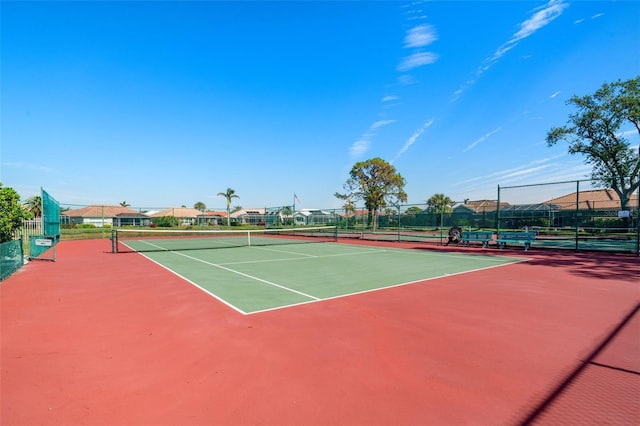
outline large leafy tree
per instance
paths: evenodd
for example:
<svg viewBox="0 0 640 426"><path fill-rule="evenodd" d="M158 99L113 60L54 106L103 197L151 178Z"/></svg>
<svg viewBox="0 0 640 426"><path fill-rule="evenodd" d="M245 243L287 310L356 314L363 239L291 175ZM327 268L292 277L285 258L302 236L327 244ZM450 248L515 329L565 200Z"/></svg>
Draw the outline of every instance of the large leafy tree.
<svg viewBox="0 0 640 426"><path fill-rule="evenodd" d="M193 208L202 212L203 212L206 210L206 206L205 203L201 202L196 202L193 207Z"/></svg>
<svg viewBox="0 0 640 426"><path fill-rule="evenodd" d="M226 201L227 221L227 225L230 226L230 206L234 198L240 198L239 196L235 194L235 190L231 188L227 188L226 192L221 192L216 195L225 197Z"/></svg>
<svg viewBox="0 0 640 426"><path fill-rule="evenodd" d="M640 156L638 151L631 148L629 141L621 130L623 126L631 124L640 135L640 76L629 80L603 84L594 94L579 97L575 95L567 101L567 105L572 105L578 110L570 115L567 124L561 127L554 127L548 132L546 140L549 147L564 139L569 145L568 153L573 154L582 154L586 156L585 162L593 166L592 179L594 183L614 190L620 198L622 209L627 209L630 198L640 184Z"/></svg>
<svg viewBox="0 0 640 426"><path fill-rule="evenodd" d="M377 212L381 209L407 200L407 195L404 190L406 181L397 171L394 166L380 158L376 157L362 162L358 162L352 167L349 178L343 186L345 193L335 193L334 196L345 201L347 206L356 201L364 201L365 207L368 211L370 225L375 231Z"/></svg>
<svg viewBox="0 0 640 426"><path fill-rule="evenodd" d="M22 227L24 220L32 217L30 213L21 206L20 201L20 197L16 191L12 188L6 187L2 187L2 183L0 183L0 243L10 241L14 238L16 231Z"/></svg>
<svg viewBox="0 0 640 426"><path fill-rule="evenodd" d="M432 195L426 202L427 204L427 209L429 213L434 213L439 215L440 221L442 221L442 215L445 213L450 213L452 210L453 200L449 197L441 193Z"/></svg>

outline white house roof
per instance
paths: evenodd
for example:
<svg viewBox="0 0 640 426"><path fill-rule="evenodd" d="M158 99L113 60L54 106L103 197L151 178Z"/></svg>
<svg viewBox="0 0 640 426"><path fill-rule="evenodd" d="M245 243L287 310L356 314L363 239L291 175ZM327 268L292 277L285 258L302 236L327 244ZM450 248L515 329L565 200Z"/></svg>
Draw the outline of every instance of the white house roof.
<svg viewBox="0 0 640 426"><path fill-rule="evenodd" d="M249 208L245 209L242 209L233 213L231 213L229 217L236 218L239 216L246 215L252 215L250 214L259 215L264 215L265 213L265 208Z"/></svg>
<svg viewBox="0 0 640 426"><path fill-rule="evenodd" d="M156 217L173 216L179 218L195 218L203 213L197 209L180 207L181 208L170 208L159 211L148 215L152 217Z"/></svg>
<svg viewBox="0 0 640 426"><path fill-rule="evenodd" d="M127 214L131 215L135 214L139 214L139 212L122 206L100 205L91 205L83 208L65 211L63 214L69 217L96 218L112 218L122 214Z"/></svg>

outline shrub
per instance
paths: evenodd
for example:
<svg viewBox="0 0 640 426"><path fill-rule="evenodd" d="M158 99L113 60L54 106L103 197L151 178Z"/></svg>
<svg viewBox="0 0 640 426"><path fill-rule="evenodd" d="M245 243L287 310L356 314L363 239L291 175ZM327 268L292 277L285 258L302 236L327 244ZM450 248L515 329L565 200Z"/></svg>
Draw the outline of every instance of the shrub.
<svg viewBox="0 0 640 426"><path fill-rule="evenodd" d="M0 182L0 242L7 242L12 240L16 231L22 226L24 219L31 219L31 214L24 209L20 203L20 198L18 194L14 189L7 187L3 187Z"/></svg>
<svg viewBox="0 0 640 426"><path fill-rule="evenodd" d="M164 216L162 217L154 218L153 221L154 224L159 227L174 227L178 225L178 220L176 217L172 216Z"/></svg>

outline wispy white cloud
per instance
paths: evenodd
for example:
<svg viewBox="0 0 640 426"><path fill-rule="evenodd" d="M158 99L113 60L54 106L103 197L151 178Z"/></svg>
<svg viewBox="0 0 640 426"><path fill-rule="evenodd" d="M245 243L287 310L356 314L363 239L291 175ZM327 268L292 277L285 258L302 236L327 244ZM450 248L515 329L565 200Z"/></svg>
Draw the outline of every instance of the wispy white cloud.
<svg viewBox="0 0 640 426"><path fill-rule="evenodd" d="M533 14L519 25L519 29L512 37L512 38L498 47L491 57L487 58L478 68L475 73L475 78L464 83L461 88L455 91L453 98L454 101L485 72L491 68L494 64L508 52L514 48L522 40L532 35L537 31L546 26L561 15L569 5L564 0L550 0L543 6L534 10Z"/></svg>
<svg viewBox="0 0 640 426"><path fill-rule="evenodd" d="M410 85L416 83L415 79L410 75L408 74L403 74L398 77L398 84L405 86Z"/></svg>
<svg viewBox="0 0 640 426"><path fill-rule="evenodd" d="M597 19L605 15L603 14L605 13L597 13L590 17L590 19ZM580 18L573 21L574 24L580 24L586 21L586 19L584 18Z"/></svg>
<svg viewBox="0 0 640 426"><path fill-rule="evenodd" d="M365 139L363 138L353 143L349 150L350 155L356 157L361 155L367 152L369 148L370 144L370 140L369 139Z"/></svg>
<svg viewBox="0 0 640 426"><path fill-rule="evenodd" d="M467 151L472 149L480 143L484 141L493 135L501 131L503 127L499 127L481 137L466 147L463 151L463 152L467 152Z"/></svg>
<svg viewBox="0 0 640 426"><path fill-rule="evenodd" d="M416 1L409 4L405 4L400 6L401 8L408 9L405 13L410 16L406 19L412 20L426 17L423 10L419 7L426 2L422 1Z"/></svg>
<svg viewBox="0 0 640 426"><path fill-rule="evenodd" d="M438 39L436 31L434 27L430 25L426 24L422 24L415 27L407 31L405 38L405 48L423 47L432 43Z"/></svg>
<svg viewBox="0 0 640 426"><path fill-rule="evenodd" d="M516 167L498 171L485 175L473 177L453 184L453 186L464 187L465 191L474 192L481 188L494 188L498 185L503 186L540 183L561 182L584 179L588 177L591 170L589 166L582 163L569 163L565 160L559 161L554 161L561 157L568 155L564 154L562 155L531 161Z"/></svg>
<svg viewBox="0 0 640 426"><path fill-rule="evenodd" d="M349 152L352 157L356 157L360 156L364 154L369 150L371 143L372 138L376 135L376 131L381 128L387 125L394 123L397 120L378 120L372 124L369 128L357 141L353 143L349 149Z"/></svg>
<svg viewBox="0 0 640 426"><path fill-rule="evenodd" d="M509 183L512 178L521 177L525 175L530 175L537 172L547 169L552 166L549 164L545 164L538 166L534 167L530 167L520 170L516 170L506 174L502 174L501 177L503 181Z"/></svg>
<svg viewBox="0 0 640 426"><path fill-rule="evenodd" d="M395 95L387 95L382 98L382 108L384 109L388 109L396 106L401 104L402 102L400 97Z"/></svg>
<svg viewBox="0 0 640 426"><path fill-rule="evenodd" d="M564 10L568 7L568 4L561 0L551 0L546 5L539 8L531 17L520 24L520 28L511 39L499 47L494 54L485 65L485 69L489 67L499 59L507 52L517 45L518 42L532 35L540 29L546 26L561 15Z"/></svg>
<svg viewBox="0 0 640 426"><path fill-rule="evenodd" d="M438 38L436 30L432 25L426 24L420 24L408 30L405 36L404 43L404 48L408 48L412 49L425 47L435 42ZM438 55L432 52L416 51L412 54L403 58L397 68L398 71L405 72L417 67L434 63L438 60Z"/></svg>
<svg viewBox="0 0 640 426"><path fill-rule="evenodd" d="M46 166L37 165L28 163L18 162L6 162L2 164L7 167L19 169L23 169L48 173L54 172L54 169Z"/></svg>
<svg viewBox="0 0 640 426"><path fill-rule="evenodd" d="M380 120L375 122L371 125L370 131L371 130L375 130L386 125L391 124L397 120Z"/></svg>
<svg viewBox="0 0 640 426"><path fill-rule="evenodd" d="M548 162L553 161L559 158L564 157L568 154L563 153L551 157L547 157L536 160L533 160L529 163L532 164L539 164Z"/></svg>
<svg viewBox="0 0 640 426"><path fill-rule="evenodd" d="M411 135L402 148L396 155L391 162L392 163L394 162L402 155L413 145L426 129L432 125L434 119L429 119L417 130Z"/></svg>
<svg viewBox="0 0 640 426"><path fill-rule="evenodd" d="M520 29L514 36L510 42L518 41L528 37L541 28L547 25L561 15L564 9L569 5L561 0L552 0L547 3L547 5L540 8L532 17L521 24Z"/></svg>
<svg viewBox="0 0 640 426"><path fill-rule="evenodd" d="M434 53L430 52L418 52L406 57L400 63L397 68L398 71L405 72L417 67L434 63L438 60L438 55Z"/></svg>
<svg viewBox="0 0 640 426"><path fill-rule="evenodd" d="M412 27L405 33L403 48L412 49L410 54L402 59L396 69L401 73L398 77L397 83L402 86L412 84L417 81L406 71L436 62L439 56L432 52L425 52L420 49L435 42L438 38L435 27L423 23ZM369 128L349 149L350 156L361 156L369 150L373 139L379 129L394 122L391 118L374 122ZM387 117L386 111L399 104L400 97L394 94L383 96L380 117ZM427 18L419 7L423 1L416 1L408 5L400 6L406 9L410 19ZM428 121L410 137L396 157L397 158L405 152L432 122Z"/></svg>
<svg viewBox="0 0 640 426"><path fill-rule="evenodd" d="M554 160L565 155L566 154L544 158L530 161L522 165L503 170L498 171L485 175L475 177L454 183L453 186L465 185L477 181L481 181L484 183L489 183L493 184L494 181L499 181L509 176L517 176L526 175L539 170L550 167L553 163Z"/></svg>

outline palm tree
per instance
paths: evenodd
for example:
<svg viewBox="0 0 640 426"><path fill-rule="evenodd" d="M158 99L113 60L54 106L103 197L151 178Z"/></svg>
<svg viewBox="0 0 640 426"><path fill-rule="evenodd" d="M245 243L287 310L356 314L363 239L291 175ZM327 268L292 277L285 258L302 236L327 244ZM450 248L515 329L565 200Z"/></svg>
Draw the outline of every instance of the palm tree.
<svg viewBox="0 0 640 426"><path fill-rule="evenodd" d="M285 225L294 223L293 222L293 211L291 206L285 206L281 208L280 213L282 216L282 220Z"/></svg>
<svg viewBox="0 0 640 426"><path fill-rule="evenodd" d="M125 208L130 206L131 205L126 202L128 201L124 201L120 203L120 206L125 207Z"/></svg>
<svg viewBox="0 0 640 426"><path fill-rule="evenodd" d="M352 201L348 199L343 206L343 207L345 211L345 216L347 223L348 227L351 220L355 226L356 222L357 224L356 210L357 212L356 206Z"/></svg>
<svg viewBox="0 0 640 426"><path fill-rule="evenodd" d="M40 196L33 196L28 198L25 202L25 209L35 217L42 217L42 200Z"/></svg>
<svg viewBox="0 0 640 426"><path fill-rule="evenodd" d="M239 196L235 194L235 190L231 189L232 188L227 188L226 192L221 192L216 195L221 196L222 196L226 198L227 208L226 206L227 214L227 225L230 226L230 206L233 198L240 198Z"/></svg>
<svg viewBox="0 0 640 426"><path fill-rule="evenodd" d="M440 223L442 223L442 217L444 213L448 213L452 211L451 207L454 203L451 198L440 193L441 194L435 194L429 198L426 202L427 204L427 208L430 213L434 213L438 214L440 219Z"/></svg>

